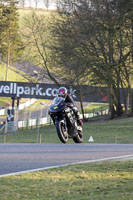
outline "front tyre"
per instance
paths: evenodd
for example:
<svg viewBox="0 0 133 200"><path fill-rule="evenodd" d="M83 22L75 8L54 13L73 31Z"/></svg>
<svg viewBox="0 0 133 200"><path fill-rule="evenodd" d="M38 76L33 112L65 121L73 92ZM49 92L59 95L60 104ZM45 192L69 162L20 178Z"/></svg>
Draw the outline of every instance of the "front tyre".
<svg viewBox="0 0 133 200"><path fill-rule="evenodd" d="M65 131L64 123L60 121L55 124L55 125L57 133L57 134L59 138L62 143L67 143L68 141L68 134L66 130Z"/></svg>
<svg viewBox="0 0 133 200"><path fill-rule="evenodd" d="M76 143L82 143L83 141L83 136L82 131L79 131L78 129L78 133L74 138L73 136L73 141Z"/></svg>

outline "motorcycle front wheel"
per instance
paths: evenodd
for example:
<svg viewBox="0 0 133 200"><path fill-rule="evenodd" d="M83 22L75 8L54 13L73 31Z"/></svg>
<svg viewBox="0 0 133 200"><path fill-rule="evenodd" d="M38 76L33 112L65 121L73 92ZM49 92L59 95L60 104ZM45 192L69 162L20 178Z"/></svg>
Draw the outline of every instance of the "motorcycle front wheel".
<svg viewBox="0 0 133 200"><path fill-rule="evenodd" d="M68 134L66 130L65 131L64 123L59 121L60 122L58 122L55 124L56 128L57 134L59 138L62 143L67 143L68 141Z"/></svg>

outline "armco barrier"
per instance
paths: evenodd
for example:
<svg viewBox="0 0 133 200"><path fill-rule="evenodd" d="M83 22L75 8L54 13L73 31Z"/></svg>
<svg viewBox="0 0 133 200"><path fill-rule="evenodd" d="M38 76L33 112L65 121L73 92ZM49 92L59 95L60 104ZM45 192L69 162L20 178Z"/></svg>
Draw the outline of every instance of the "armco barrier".
<svg viewBox="0 0 133 200"><path fill-rule="evenodd" d="M46 124L51 123L51 119L49 115L48 117L44 117L36 119L32 119L21 121L15 122L19 124L16 125L16 127L21 128L23 128L35 126L42 125ZM87 114L85 114L86 119L89 115ZM82 115L80 116L81 118L82 120Z"/></svg>
<svg viewBox="0 0 133 200"><path fill-rule="evenodd" d="M1 109L0 112L0 116L7 114L6 113L6 109Z"/></svg>
<svg viewBox="0 0 133 200"><path fill-rule="evenodd" d="M22 110L27 107L33 104L37 99L29 99L29 100L19 105L18 110ZM0 116L8 114L6 113L7 111L7 109L0 109Z"/></svg>
<svg viewBox="0 0 133 200"><path fill-rule="evenodd" d="M31 119L23 121L19 121L18 124L18 128L22 128L34 126L46 124L50 122L50 118L48 117L42 117L44 118L35 119Z"/></svg>
<svg viewBox="0 0 133 200"><path fill-rule="evenodd" d="M7 127L6 127L8 131L6 132L13 132L19 129L29 127L35 127L46 124L50 123L50 125L52 121L50 117L51 116L43 117L39 116L41 117L31 119L27 119L19 121L11 122L7 123ZM98 116L98 114L96 113L88 113L83 115L85 116L84 117L88 119L88 118L92 118L96 116ZM80 118L82 119L83 118L82 114L80 114Z"/></svg>

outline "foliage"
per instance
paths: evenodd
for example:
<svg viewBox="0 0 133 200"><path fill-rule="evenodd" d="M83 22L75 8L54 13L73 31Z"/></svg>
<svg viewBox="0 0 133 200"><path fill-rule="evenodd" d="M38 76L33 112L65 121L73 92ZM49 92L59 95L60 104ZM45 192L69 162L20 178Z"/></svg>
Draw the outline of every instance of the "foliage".
<svg viewBox="0 0 133 200"><path fill-rule="evenodd" d="M109 90L109 94L111 117L112 119L114 116L114 112L115 108L118 116L121 115L121 104L120 100L123 96L124 100L125 109L127 112L128 101L126 96L130 95L131 81L133 70L133 66L131 61L132 47L131 48L132 40L132 24L131 15L133 10L131 5L130 12L127 8L126 13L124 13L122 8L124 1L123 2L119 0L115 1L111 1L95 0L86 1L76 0L77 1L69 0L63 0L62 7L66 12L60 13L60 17L57 21L54 27L55 41L55 50L56 54L54 53L57 57L56 61L60 68L64 69L66 76L65 78L69 81L73 80L74 84L79 78L79 83L86 80L86 75L91 74L87 77L95 86L96 84L107 85ZM128 88L128 94L125 93L124 87ZM124 89L123 90L122 95L120 92L120 88ZM130 2L127 2L128 7Z"/></svg>
<svg viewBox="0 0 133 200"><path fill-rule="evenodd" d="M35 12L25 17L21 31L23 38L23 43L26 49L22 59L27 60L43 67L44 69L44 76L49 77L54 82L59 85L59 76L63 82L63 83L74 84L78 86L80 96L82 113L83 113L82 98L82 92L80 86L81 84L103 85L108 87L109 104L111 116L112 119L116 113L119 117L122 113L121 99L123 99L126 113L128 113L128 107L130 102L133 110L133 96L131 88L132 86L133 62L133 22L132 18L133 14L133 8L132 1L128 0L116 0L118 1L110 0L105 1L103 0L89 0L85 1L79 0L63 0L60 4L60 8L56 14L54 12L53 19L50 15L46 17L43 12L42 14ZM13 16L16 21L15 25L17 21L16 8L13 6L13 14L10 19L6 11L7 24L4 22L5 18L1 15L1 36L5 29L4 25L5 23L7 25L6 29L9 30L9 21L13 20ZM1 12L6 6L1 4ZM58 79L51 73L53 72L58 75ZM9 41L3 44L10 46ZM10 48L4 49L5 54ZM16 25L14 31L18 30ZM16 1L12 1L15 5ZM123 92L119 92L121 88ZM16 51L16 47L14 44L15 49ZM5 37L0 37L1 39Z"/></svg>
<svg viewBox="0 0 133 200"><path fill-rule="evenodd" d="M23 51L23 47L21 41L20 35L18 33L18 28L19 30L18 23L18 15L17 11L16 6L17 1L13 0L5 0L1 2L0 3L0 19L1 17L0 24L1 28L2 26L0 33L0 44L1 44L0 48L0 52L2 61L6 62L7 64L6 76L5 80L9 79L8 78L8 68L11 61L14 62L21 56L21 52Z"/></svg>
<svg viewBox="0 0 133 200"><path fill-rule="evenodd" d="M24 17L23 24L24 27L21 27L21 35L23 39L23 43L25 47L25 51L23 55L22 59L27 60L37 65L38 65L44 69L44 77L51 79L54 83L59 84L55 76L55 75L52 74L51 71L49 60L49 55L51 51L51 45L50 47L51 37L50 33L49 18L51 17L43 14L38 14L34 11L28 15ZM32 52L31 50L32 48Z"/></svg>
<svg viewBox="0 0 133 200"><path fill-rule="evenodd" d="M52 47L53 49L51 57L52 60L58 68L58 73L70 84L76 84L74 85L87 83L87 80L89 72L88 73L89 68L86 67L88 63L88 59L86 56L86 59L82 47L82 36L80 32L79 28L75 23L75 18L72 16L61 15L61 16L56 17L54 22L52 25L52 35L54 39L53 42Z"/></svg>

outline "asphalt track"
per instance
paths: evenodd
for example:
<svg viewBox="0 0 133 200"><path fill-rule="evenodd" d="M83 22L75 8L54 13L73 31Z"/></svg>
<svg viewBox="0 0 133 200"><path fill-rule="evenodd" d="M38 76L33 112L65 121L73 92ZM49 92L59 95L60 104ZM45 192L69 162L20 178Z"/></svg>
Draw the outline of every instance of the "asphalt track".
<svg viewBox="0 0 133 200"><path fill-rule="evenodd" d="M25 172L51 168L68 165L68 164L79 163L94 162L108 160L132 159L133 159L133 144L89 144L85 143L87 144L0 144L0 177L13 174L16 173L16 174Z"/></svg>

